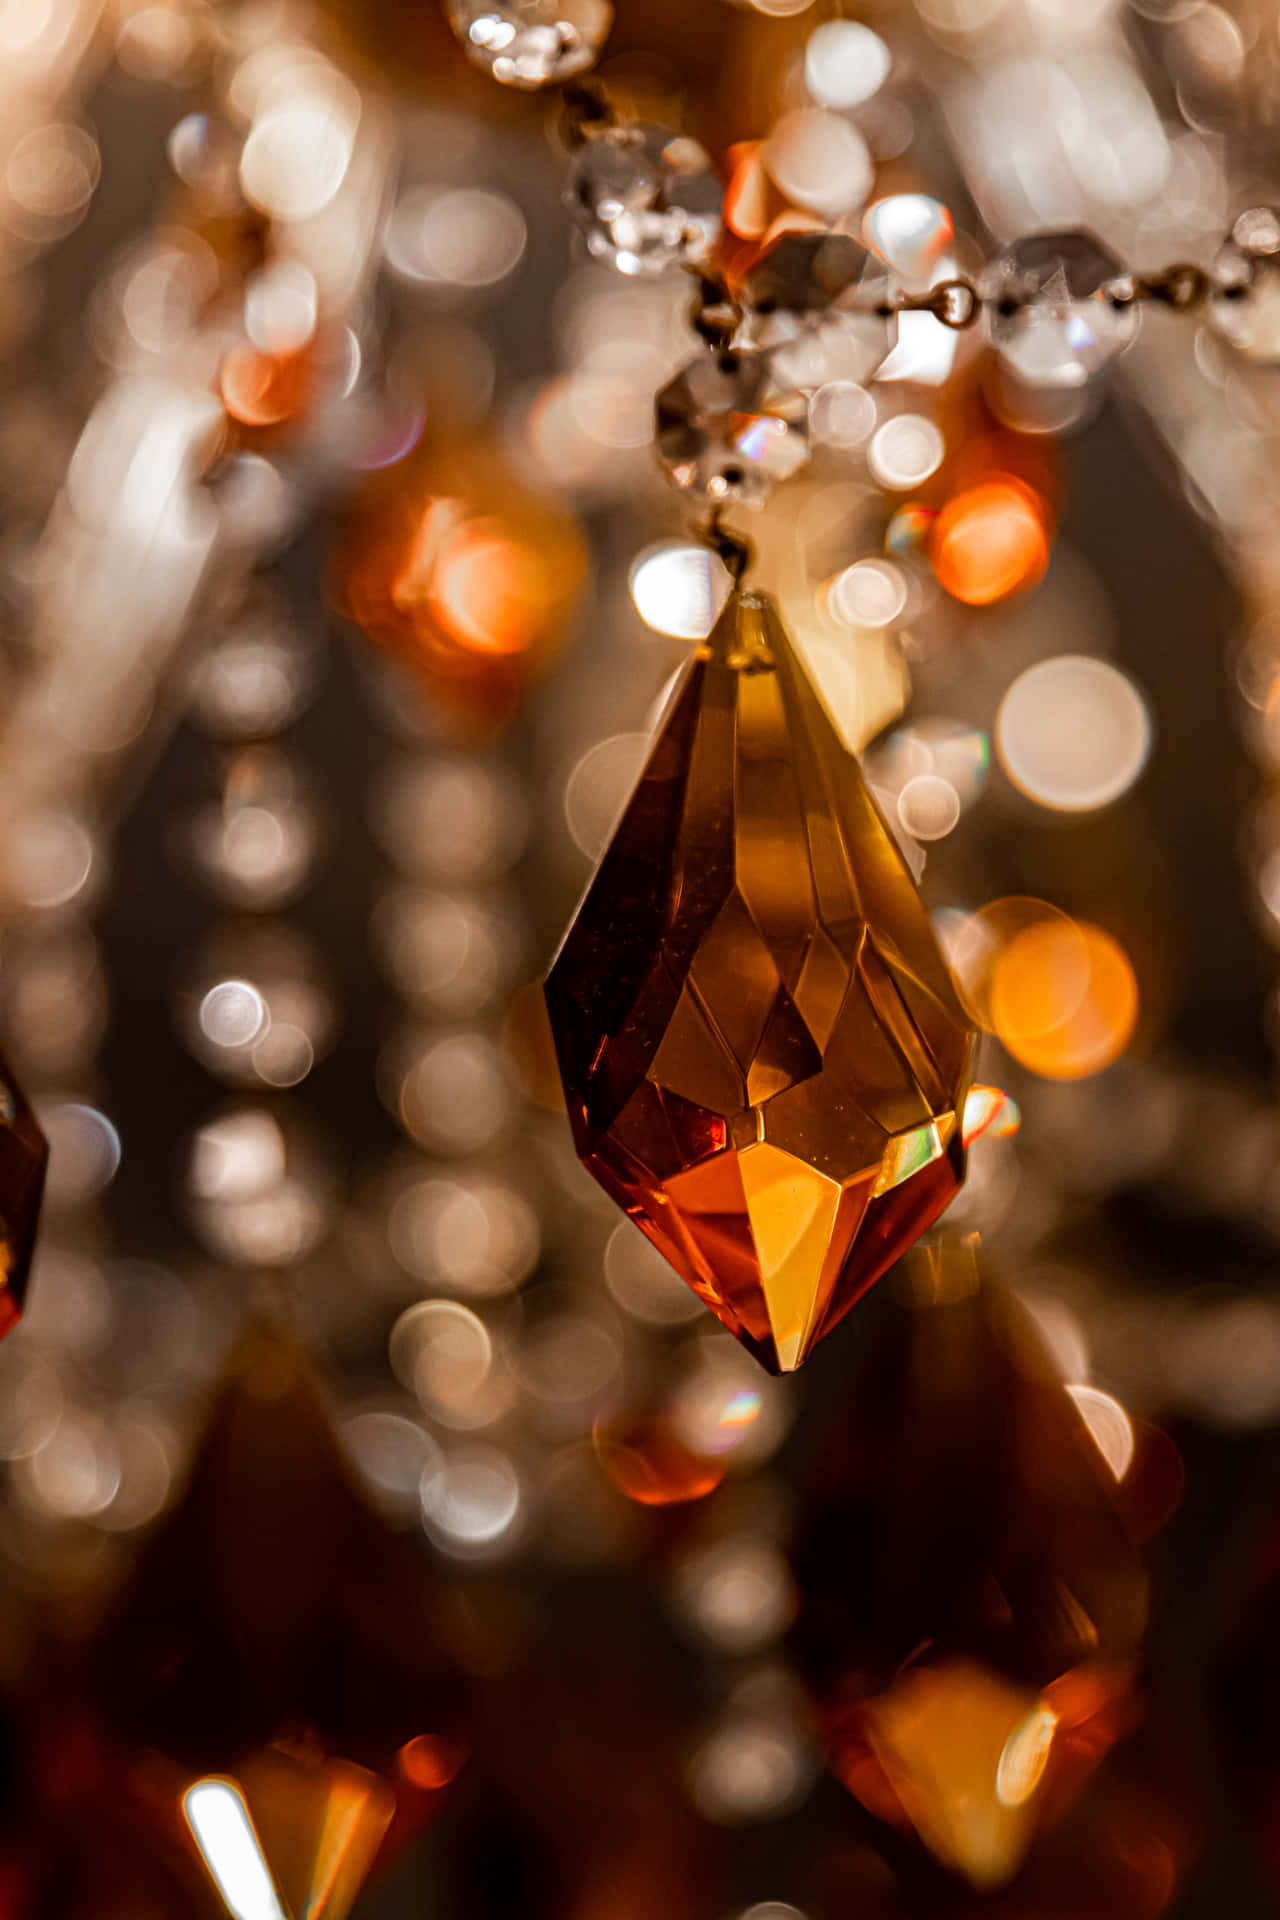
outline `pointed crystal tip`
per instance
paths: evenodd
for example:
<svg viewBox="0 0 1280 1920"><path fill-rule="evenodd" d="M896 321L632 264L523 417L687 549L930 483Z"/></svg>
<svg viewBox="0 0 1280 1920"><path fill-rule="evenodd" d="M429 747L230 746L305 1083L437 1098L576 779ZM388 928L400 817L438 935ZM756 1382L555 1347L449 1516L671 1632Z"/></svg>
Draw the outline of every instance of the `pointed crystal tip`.
<svg viewBox="0 0 1280 1920"><path fill-rule="evenodd" d="M790 1371L949 1202L962 1179L964 1148L956 1119L968 1087L972 1037L903 857L810 683L767 595L734 594L663 721L638 785L550 973L545 991L576 1144L585 1165L731 1332L771 1371Z"/></svg>

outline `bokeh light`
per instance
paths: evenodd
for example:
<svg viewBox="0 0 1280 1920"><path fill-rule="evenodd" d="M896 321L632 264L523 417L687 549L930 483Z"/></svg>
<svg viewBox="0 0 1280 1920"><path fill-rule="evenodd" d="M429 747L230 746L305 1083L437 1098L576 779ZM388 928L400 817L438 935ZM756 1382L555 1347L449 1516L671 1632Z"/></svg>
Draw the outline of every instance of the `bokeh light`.
<svg viewBox="0 0 1280 1920"><path fill-rule="evenodd" d="M519 481L505 457L492 445L477 443L445 462L431 447L374 477L352 513L335 583L339 604L368 634L384 642L422 674L438 698L471 725L492 728L506 724L533 678L548 665L563 634L584 574L585 557L576 524L551 496Z"/></svg>
<svg viewBox="0 0 1280 1920"><path fill-rule="evenodd" d="M647 734L634 733L615 736L597 743L575 762L564 787L564 813L568 830L576 846L592 860L598 859L609 842L614 826L642 770L650 742Z"/></svg>
<svg viewBox="0 0 1280 1920"><path fill-rule="evenodd" d="M995 1030L991 1001L994 971L1000 957L1023 931L1045 925L1060 928L1068 938L1071 918L1050 903L1027 896L1014 895L995 900L969 914L946 910L935 918L935 926L955 980L971 1018L987 1031Z"/></svg>
<svg viewBox="0 0 1280 1920"><path fill-rule="evenodd" d="M428 1286L443 1287L466 1298L486 1298L510 1293L531 1274L540 1249L539 1222L534 1208L520 1192L498 1176L468 1167L447 1171L442 1168L405 1186L395 1199L388 1218L388 1234L392 1252L410 1275Z"/></svg>
<svg viewBox="0 0 1280 1920"><path fill-rule="evenodd" d="M962 1136L966 1147L982 1137L1009 1138L1017 1132L1022 1121L1017 1102L999 1088L979 1084L971 1087L966 1097L962 1121Z"/></svg>
<svg viewBox="0 0 1280 1920"><path fill-rule="evenodd" d="M898 568L886 561L866 560L857 562L845 569L832 581L828 590L828 605L834 617L852 627L885 627L898 619L907 604L907 584Z"/></svg>
<svg viewBox="0 0 1280 1920"><path fill-rule="evenodd" d="M999 954L992 969L990 1006L993 1028L1013 1057L1034 1072L1053 1079L1075 1079L1098 1072L1118 1058L1131 1038L1138 1016L1138 991L1133 969L1121 945L1102 930L1085 922L1044 920L1022 929Z"/></svg>
<svg viewBox="0 0 1280 1920"><path fill-rule="evenodd" d="M1093 1386L1073 1384L1068 1390L1089 1432L1116 1481L1124 1479L1134 1459L1135 1439L1132 1425L1125 1410L1114 1397Z"/></svg>
<svg viewBox="0 0 1280 1920"><path fill-rule="evenodd" d="M807 39L805 53L805 80L810 93L820 105L839 110L855 107L870 99L886 81L892 66L892 54L880 36L859 21L838 18L817 26Z"/></svg>
<svg viewBox="0 0 1280 1920"><path fill-rule="evenodd" d="M944 838L958 823L961 813L960 797L950 782L939 774L925 773L914 776L904 783L897 796L897 813L903 829L916 840L928 842Z"/></svg>
<svg viewBox="0 0 1280 1920"><path fill-rule="evenodd" d="M1108 662L1081 655L1060 655L1027 668L1008 688L1001 703L995 731L996 747L1007 775L1020 790L1044 806L1071 812L1094 810L1111 804L1130 788L1146 764L1151 744L1151 724L1146 704L1133 682Z"/></svg>
<svg viewBox="0 0 1280 1920"><path fill-rule="evenodd" d="M668 1417L660 1410L627 1418L598 1421L592 1433L596 1455L608 1478L626 1498L646 1507L675 1505L705 1499L723 1480L725 1469L722 1461L697 1453L676 1434Z"/></svg>
<svg viewBox="0 0 1280 1920"><path fill-rule="evenodd" d="M770 1543L747 1536L728 1538L685 1555L675 1570L674 1595L679 1612L698 1632L724 1651L738 1655L760 1651L779 1638L791 1622L797 1604L794 1585L785 1557Z"/></svg>
<svg viewBox="0 0 1280 1920"><path fill-rule="evenodd" d="M946 591L965 604L983 607L1036 584L1048 566L1049 548L1041 504L1028 488L1013 480L991 480L967 489L945 502L932 529L930 548L935 575Z"/></svg>
<svg viewBox="0 0 1280 1920"><path fill-rule="evenodd" d="M711 631L729 593L731 582L722 561L709 548L670 541L647 549L632 563L629 580L631 596L642 621L656 632L680 638L703 640Z"/></svg>
<svg viewBox="0 0 1280 1920"><path fill-rule="evenodd" d="M445 1454L441 1461L429 1463L422 1476L420 1491L424 1524L431 1541L442 1553L459 1560L485 1560L498 1558L508 1549L524 1515L525 1493L513 1462L506 1454L493 1447L470 1444Z"/></svg>
<svg viewBox="0 0 1280 1920"><path fill-rule="evenodd" d="M818 108L798 108L778 121L765 146L764 161L771 177L783 194L797 205L828 217L838 216L858 206L865 197L872 177L872 164L865 142L854 126L841 115Z"/></svg>
<svg viewBox="0 0 1280 1920"><path fill-rule="evenodd" d="M917 487L938 469L945 455L945 442L941 431L933 421L922 415L904 413L887 420L873 435L867 451L868 468L878 483L889 490L904 491Z"/></svg>
<svg viewBox="0 0 1280 1920"><path fill-rule="evenodd" d="M384 237L386 257L393 270L406 279L440 290L455 289L459 292L492 287L514 272L526 248L526 225L519 208L507 195L480 188L433 189L419 186L402 196L389 216Z"/></svg>
<svg viewBox="0 0 1280 1920"><path fill-rule="evenodd" d="M916 284L927 283L935 270L948 256L955 238L950 211L939 201L921 193L901 193L882 198L868 207L862 222L866 242L892 267Z"/></svg>

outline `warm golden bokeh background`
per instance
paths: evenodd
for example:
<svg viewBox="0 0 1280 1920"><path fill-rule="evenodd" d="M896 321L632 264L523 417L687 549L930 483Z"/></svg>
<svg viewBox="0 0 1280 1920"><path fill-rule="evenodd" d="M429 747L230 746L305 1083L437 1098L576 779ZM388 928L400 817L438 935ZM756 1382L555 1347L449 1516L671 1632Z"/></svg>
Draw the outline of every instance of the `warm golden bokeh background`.
<svg viewBox="0 0 1280 1920"><path fill-rule="evenodd" d="M980 1242L989 1291L957 1248L882 1280L791 1379L760 1371L588 1179L574 1156L539 983L639 772L674 677L714 624L730 579L653 455L654 399L698 352L686 275L619 274L590 254L562 201L574 116L470 66L436 0L3 0L0 22L0 1035L53 1147L28 1311L0 1350L0 1913L141 1920L224 1912L216 1866L238 1875L241 1920L527 1913L534 1920L1124 1920L1273 1913L1279 1887L1280 1115L1275 1104L1280 913L1277 287L1271 244L1280 33L1251 0L622 0L597 74L618 112L701 140L725 194L713 265L748 306L775 243L826 228L863 246L914 310L870 319L798 422L778 405L773 499L729 512L916 878L982 1049L962 1115L970 1176L946 1221ZM978 285L1025 235L1078 229L1161 292L1028 337L998 311L949 327L926 304L942 281ZM1255 282L1179 312L1166 267L1235 271L1222 243L1250 208Z"/></svg>

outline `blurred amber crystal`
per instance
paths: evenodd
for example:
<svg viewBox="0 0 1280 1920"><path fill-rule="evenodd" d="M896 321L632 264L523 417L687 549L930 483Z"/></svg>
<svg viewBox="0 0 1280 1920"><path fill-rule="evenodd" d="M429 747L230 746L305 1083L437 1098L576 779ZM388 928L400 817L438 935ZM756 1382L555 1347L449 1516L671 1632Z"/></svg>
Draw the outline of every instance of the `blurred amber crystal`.
<svg viewBox="0 0 1280 1920"><path fill-rule="evenodd" d="M1274 1511L1275 1494L1265 1496L1270 1507L1259 1537L1242 1563L1228 1568L1223 1581L1232 1588L1225 1637L1215 1673L1214 1703L1219 1739L1237 1805L1257 1834L1260 1856L1273 1890L1280 1890L1280 1762L1277 1758L1275 1730L1280 1703L1280 1525Z"/></svg>
<svg viewBox="0 0 1280 1920"><path fill-rule="evenodd" d="M262 1330L245 1338L232 1355L183 1502L152 1540L92 1651L91 1690L110 1750L124 1757L136 1795L170 1836L184 1831L233 1912L250 1879L286 1913L342 1920L376 1857L415 1829L465 1755L456 1735L461 1685L450 1651L445 1602L421 1552L385 1528L352 1487L319 1390L303 1354L282 1336Z"/></svg>
<svg viewBox="0 0 1280 1920"><path fill-rule="evenodd" d="M520 482L498 450L482 443L465 448L432 449L371 480L352 514L337 562L336 593L340 610L419 673L432 697L455 718L483 733L509 722L527 688L555 657L585 573L585 551L576 524L564 506Z"/></svg>
<svg viewBox="0 0 1280 1920"><path fill-rule="evenodd" d="M756 593L733 595L661 726L649 761L546 983L548 1005L577 1148L586 1165L712 1310L768 1369L789 1371L951 1200L964 1173L959 1116L970 1078L971 1035L903 857L798 661L770 600Z"/></svg>
<svg viewBox="0 0 1280 1920"><path fill-rule="evenodd" d="M36 1235L48 1159L48 1145L27 1102L5 1062L0 1057L0 1338L16 1324L23 1308Z"/></svg>
<svg viewBox="0 0 1280 1920"><path fill-rule="evenodd" d="M1133 1670L1146 1622L1147 1580L1110 1467L1015 1299L980 1283L972 1248L957 1243L916 1255L914 1301L895 1313L858 1389L848 1422L827 1448L794 1560L802 1600L795 1643L824 1720L833 1769L878 1818L912 1830L939 1862L980 1888L1000 1886L1018 1871L1039 1827L1059 1813L1134 1714Z"/></svg>
<svg viewBox="0 0 1280 1920"><path fill-rule="evenodd" d="M249 1757L234 1779L215 1777L197 1781L182 1799L187 1822L207 1869L232 1913L241 1911L251 1890L257 1890L256 1910L263 1915L307 1915L309 1920L345 1920L378 1853L396 1810L395 1792L377 1775L340 1759L275 1744Z"/></svg>

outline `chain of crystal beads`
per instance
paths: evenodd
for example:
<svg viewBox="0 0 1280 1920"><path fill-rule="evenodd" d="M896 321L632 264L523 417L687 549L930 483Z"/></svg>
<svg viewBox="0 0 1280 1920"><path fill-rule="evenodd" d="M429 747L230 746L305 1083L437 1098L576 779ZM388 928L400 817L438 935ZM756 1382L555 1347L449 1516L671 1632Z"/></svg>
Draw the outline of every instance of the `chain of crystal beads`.
<svg viewBox="0 0 1280 1920"><path fill-rule="evenodd" d="M1079 387L1103 371L1137 336L1140 303L1154 301L1181 312L1205 306L1209 326L1243 356L1260 364L1280 363L1280 211L1262 206L1240 214L1211 271L1182 262L1150 275L1134 274L1094 235L1078 230L1028 235L1005 248L973 279L958 276L920 296L891 291L866 252L846 235L785 235L750 274L743 290L744 330L736 345L777 353L772 379L805 395L831 379L871 379L893 346L895 311L927 310L947 326L963 329L982 316L990 344L1016 378L1036 386ZM705 265L720 237L723 191L699 143L660 126L616 126L607 110L589 138L580 138L566 199L593 255L631 276ZM448 20L472 60L505 84L531 89L570 82L594 66L613 23L613 0L443 0ZM731 485L708 492L709 499L757 497L758 488L736 496ZM690 485L688 460L679 460L679 484Z"/></svg>
<svg viewBox="0 0 1280 1920"><path fill-rule="evenodd" d="M920 293L894 287L872 254L849 234L825 230L784 234L755 262L734 296L721 281L706 278L692 321L711 351L689 361L655 397L655 441L658 460L675 485L712 505L764 505L776 481L788 478L809 460L809 398L833 382L861 386L874 379L896 343L898 312L924 311L956 331L982 320L988 343L1014 378L1033 388L1083 388L1137 337L1141 302L1155 300L1181 312L1206 304L1209 324L1244 355L1257 361L1280 360L1280 214L1261 208L1240 216L1212 274L1180 262L1155 275L1137 276L1098 238L1082 229L1029 235L1004 248L975 278L953 277ZM618 125L605 94L574 79L594 64L612 23L611 0L444 0L450 21L472 58L506 83L529 87L566 82L566 137L575 154L564 198L593 257L630 276L655 275L672 268L707 274L723 221L723 192L706 152L694 139L655 125Z"/></svg>

